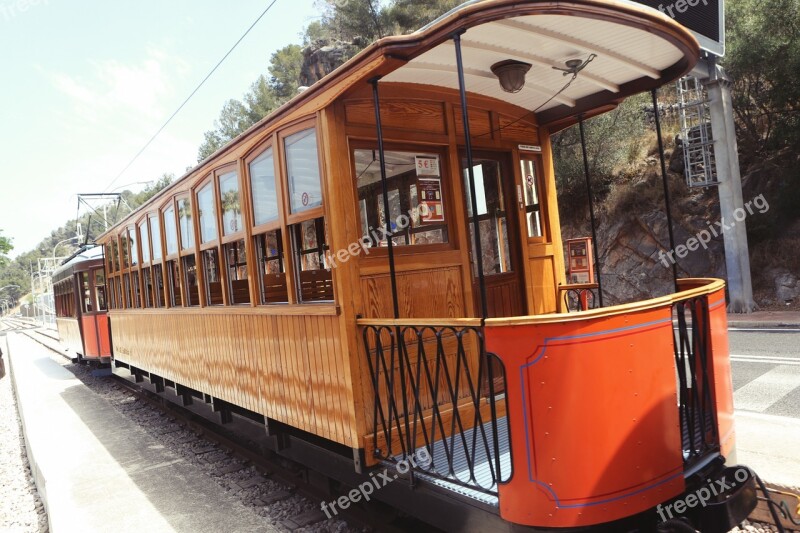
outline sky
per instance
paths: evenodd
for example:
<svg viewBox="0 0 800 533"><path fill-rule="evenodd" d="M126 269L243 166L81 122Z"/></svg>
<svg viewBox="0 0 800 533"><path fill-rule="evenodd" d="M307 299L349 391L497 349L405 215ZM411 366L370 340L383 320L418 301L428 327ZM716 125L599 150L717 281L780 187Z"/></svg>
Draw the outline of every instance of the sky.
<svg viewBox="0 0 800 533"><path fill-rule="evenodd" d="M14 240L12 257L34 248L40 241L78 213L77 193L106 192L112 181L269 4L270 0L0 0L0 162L0 231ZM319 15L312 0L279 0L138 160L107 191L137 190L166 173L182 174L197 162L197 150L227 99L241 99L260 74L266 74L271 53L289 43L300 43L302 30Z"/></svg>

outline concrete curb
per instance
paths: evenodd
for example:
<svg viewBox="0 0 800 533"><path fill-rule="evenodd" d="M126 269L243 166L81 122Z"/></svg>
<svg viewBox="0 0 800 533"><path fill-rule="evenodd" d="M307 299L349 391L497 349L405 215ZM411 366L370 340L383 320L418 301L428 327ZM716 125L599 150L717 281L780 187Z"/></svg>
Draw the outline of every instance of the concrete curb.
<svg viewBox="0 0 800 533"><path fill-rule="evenodd" d="M796 322L768 322L758 321L736 320L729 320L727 326L744 329L788 329L786 330L800 329L800 321Z"/></svg>

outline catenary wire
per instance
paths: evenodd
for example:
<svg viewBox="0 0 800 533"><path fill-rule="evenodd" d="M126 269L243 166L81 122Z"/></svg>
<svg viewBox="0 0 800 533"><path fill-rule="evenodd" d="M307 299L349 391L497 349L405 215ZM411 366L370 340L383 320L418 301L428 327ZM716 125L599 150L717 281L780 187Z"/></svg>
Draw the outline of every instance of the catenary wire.
<svg viewBox="0 0 800 533"><path fill-rule="evenodd" d="M164 123L128 163L118 175L111 181L103 192L107 192L116 181L125 173L150 145L199 90L236 48L263 17L267 14L278 0L272 0L267 7L256 19L219 61L197 86Z"/></svg>

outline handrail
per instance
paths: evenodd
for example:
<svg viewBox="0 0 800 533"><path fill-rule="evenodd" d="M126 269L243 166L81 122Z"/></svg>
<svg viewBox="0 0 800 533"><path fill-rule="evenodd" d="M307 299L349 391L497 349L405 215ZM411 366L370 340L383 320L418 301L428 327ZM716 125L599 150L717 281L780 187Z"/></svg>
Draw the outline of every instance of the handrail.
<svg viewBox="0 0 800 533"><path fill-rule="evenodd" d="M547 324L580 321L595 318L613 316L663 307L667 307L684 300L714 293L724 288L726 284L722 280L710 278L685 278L678 281L679 285L692 285L692 288L665 296L633 303L585 311L568 313L555 313L544 315L535 315L501 318L492 318L485 321L485 326L499 326L541 324ZM480 319L472 318L420 318L403 319L363 318L357 320L357 326L416 326L422 324L443 327L449 326L466 327L474 327L482 325Z"/></svg>
<svg viewBox="0 0 800 533"><path fill-rule="evenodd" d="M679 284L697 284L698 286L680 292L649 300L592 310L569 313L557 313L544 315L486 319L486 327L497 326L547 324L581 321L596 318L615 316L658 308L667 307L684 300L711 294L725 288L724 281L710 278L688 278L679 280ZM420 322L421 318L415 321Z"/></svg>

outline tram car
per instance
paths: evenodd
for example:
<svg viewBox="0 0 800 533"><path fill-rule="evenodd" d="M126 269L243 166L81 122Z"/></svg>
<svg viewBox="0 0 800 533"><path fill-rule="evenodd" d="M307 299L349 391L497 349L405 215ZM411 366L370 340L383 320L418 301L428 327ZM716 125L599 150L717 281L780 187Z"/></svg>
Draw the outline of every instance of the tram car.
<svg viewBox="0 0 800 533"><path fill-rule="evenodd" d="M746 517L755 504L752 479L699 505L687 506L683 499L733 471L736 456L724 282L712 279L675 279L675 292L623 305L567 313L559 293L567 285L550 135L613 108L628 96L658 88L689 72L699 58L699 44L687 30L657 11L625 0L537 1L487 0L468 2L414 34L379 40L197 166L97 239L104 246L116 372L173 391L187 403L200 397L227 421L240 416L264 425L275 449L359 488L393 464L401 479L375 490L374 495L445 530L683 530L687 520L704 531L725 531Z"/></svg>
<svg viewBox="0 0 800 533"><path fill-rule="evenodd" d="M85 246L61 265L52 275L57 330L61 341L67 348L76 353L78 361L107 365L111 357L111 343L109 325L107 314L106 289L103 250L102 246Z"/></svg>

